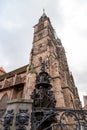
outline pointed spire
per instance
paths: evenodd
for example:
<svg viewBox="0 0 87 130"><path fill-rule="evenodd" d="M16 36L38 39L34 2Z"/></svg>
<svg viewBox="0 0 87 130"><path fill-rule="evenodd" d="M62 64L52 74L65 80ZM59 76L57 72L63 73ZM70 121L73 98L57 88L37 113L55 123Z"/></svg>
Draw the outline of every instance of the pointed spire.
<svg viewBox="0 0 87 130"><path fill-rule="evenodd" d="M45 13L45 9L43 7L43 13L42 18L43 18L47 17Z"/></svg>
<svg viewBox="0 0 87 130"><path fill-rule="evenodd" d="M43 7L43 13L39 20L39 22L43 21L47 19L50 21L49 16L48 18L45 12L45 9Z"/></svg>
<svg viewBox="0 0 87 130"><path fill-rule="evenodd" d="M45 9L43 7L43 15L45 13Z"/></svg>

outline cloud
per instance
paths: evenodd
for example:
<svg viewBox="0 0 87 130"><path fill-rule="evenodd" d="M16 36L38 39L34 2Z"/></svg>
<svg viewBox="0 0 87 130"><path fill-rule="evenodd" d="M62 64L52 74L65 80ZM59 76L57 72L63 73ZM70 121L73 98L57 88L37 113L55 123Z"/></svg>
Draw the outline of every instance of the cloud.
<svg viewBox="0 0 87 130"><path fill-rule="evenodd" d="M63 23L63 28L61 28L57 27L57 31L65 48L68 61L70 70L73 72L75 81L80 94L80 98L85 92L87 95L87 88L86 90L87 82L87 67L86 69L87 63L87 36L86 38L87 34L87 14L86 16L87 8L87 1L83 0L84 1L80 0L62 0L59 2L62 13L62 18L64 22ZM82 98L81 99L82 101Z"/></svg>
<svg viewBox="0 0 87 130"><path fill-rule="evenodd" d="M32 1L26 0L27 1L21 0L17 1L19 0L12 1L8 0L9 1L4 0L3 2L0 2L1 7L0 10L1 10L0 17L0 45L2 46L0 60L3 61L2 64L3 67L4 65L7 71L11 71L13 69L29 62L28 59L30 51L32 45L33 37L33 29L32 27L37 23L39 18L42 14L42 12L43 8L47 9L48 8L48 10L50 13L51 16L51 12L55 17L57 12L55 8L56 6L57 1L55 1L55 5L53 1L50 2L49 0L44 0L44 3L42 0L38 0L38 2L36 2L33 0ZM6 64L6 59L8 62L8 64ZM50 7L52 7L53 10L52 11ZM49 8L47 7L49 6ZM2 58L3 56L4 58ZM4 61L2 60L4 59Z"/></svg>

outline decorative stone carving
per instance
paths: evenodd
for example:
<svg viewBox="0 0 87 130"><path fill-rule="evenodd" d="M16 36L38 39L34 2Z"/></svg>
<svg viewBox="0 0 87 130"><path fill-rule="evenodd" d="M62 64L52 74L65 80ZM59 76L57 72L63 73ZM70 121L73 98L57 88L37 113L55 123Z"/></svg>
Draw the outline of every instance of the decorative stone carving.
<svg viewBox="0 0 87 130"><path fill-rule="evenodd" d="M41 87L37 90L35 89L32 94L31 96L33 100L34 98L34 105L33 103L34 107L43 107L50 108L50 107L54 108L56 103L55 97L53 93L54 92L49 90L48 92L47 89L45 89Z"/></svg>
<svg viewBox="0 0 87 130"><path fill-rule="evenodd" d="M16 116L16 123L17 129L15 130L26 130L26 126L28 126L29 120L29 115L28 110L24 110L20 109L18 114Z"/></svg>
<svg viewBox="0 0 87 130"><path fill-rule="evenodd" d="M10 130L10 126L12 126L13 119L14 115L13 110L8 110L7 113L4 118L4 122L3 127L4 125L4 130Z"/></svg>

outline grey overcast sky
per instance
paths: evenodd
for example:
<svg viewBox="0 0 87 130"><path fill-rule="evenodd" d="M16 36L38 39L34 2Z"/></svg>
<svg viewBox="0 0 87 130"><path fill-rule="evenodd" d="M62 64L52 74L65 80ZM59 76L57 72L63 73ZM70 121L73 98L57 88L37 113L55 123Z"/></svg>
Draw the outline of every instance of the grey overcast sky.
<svg viewBox="0 0 87 130"><path fill-rule="evenodd" d="M32 46L33 36L33 27L38 21L38 20L42 14L43 8L45 8L47 16L50 17L51 22L53 26L56 31L59 38L60 38L65 49L68 61L69 67L73 74L76 86L77 86L81 100L83 95L87 95L87 0L35 0L0 0L0 62L1 60L0 66L3 66L7 72L11 71L22 66L27 64L29 60L29 54Z"/></svg>

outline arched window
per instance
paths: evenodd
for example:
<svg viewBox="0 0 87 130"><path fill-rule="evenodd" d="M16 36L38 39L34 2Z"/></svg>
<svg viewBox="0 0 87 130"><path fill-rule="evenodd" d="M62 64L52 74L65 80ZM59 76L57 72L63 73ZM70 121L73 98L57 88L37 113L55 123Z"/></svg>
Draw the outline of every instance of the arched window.
<svg viewBox="0 0 87 130"><path fill-rule="evenodd" d="M8 95L6 94L1 98L0 103L0 110L6 110L7 106L8 99Z"/></svg>

